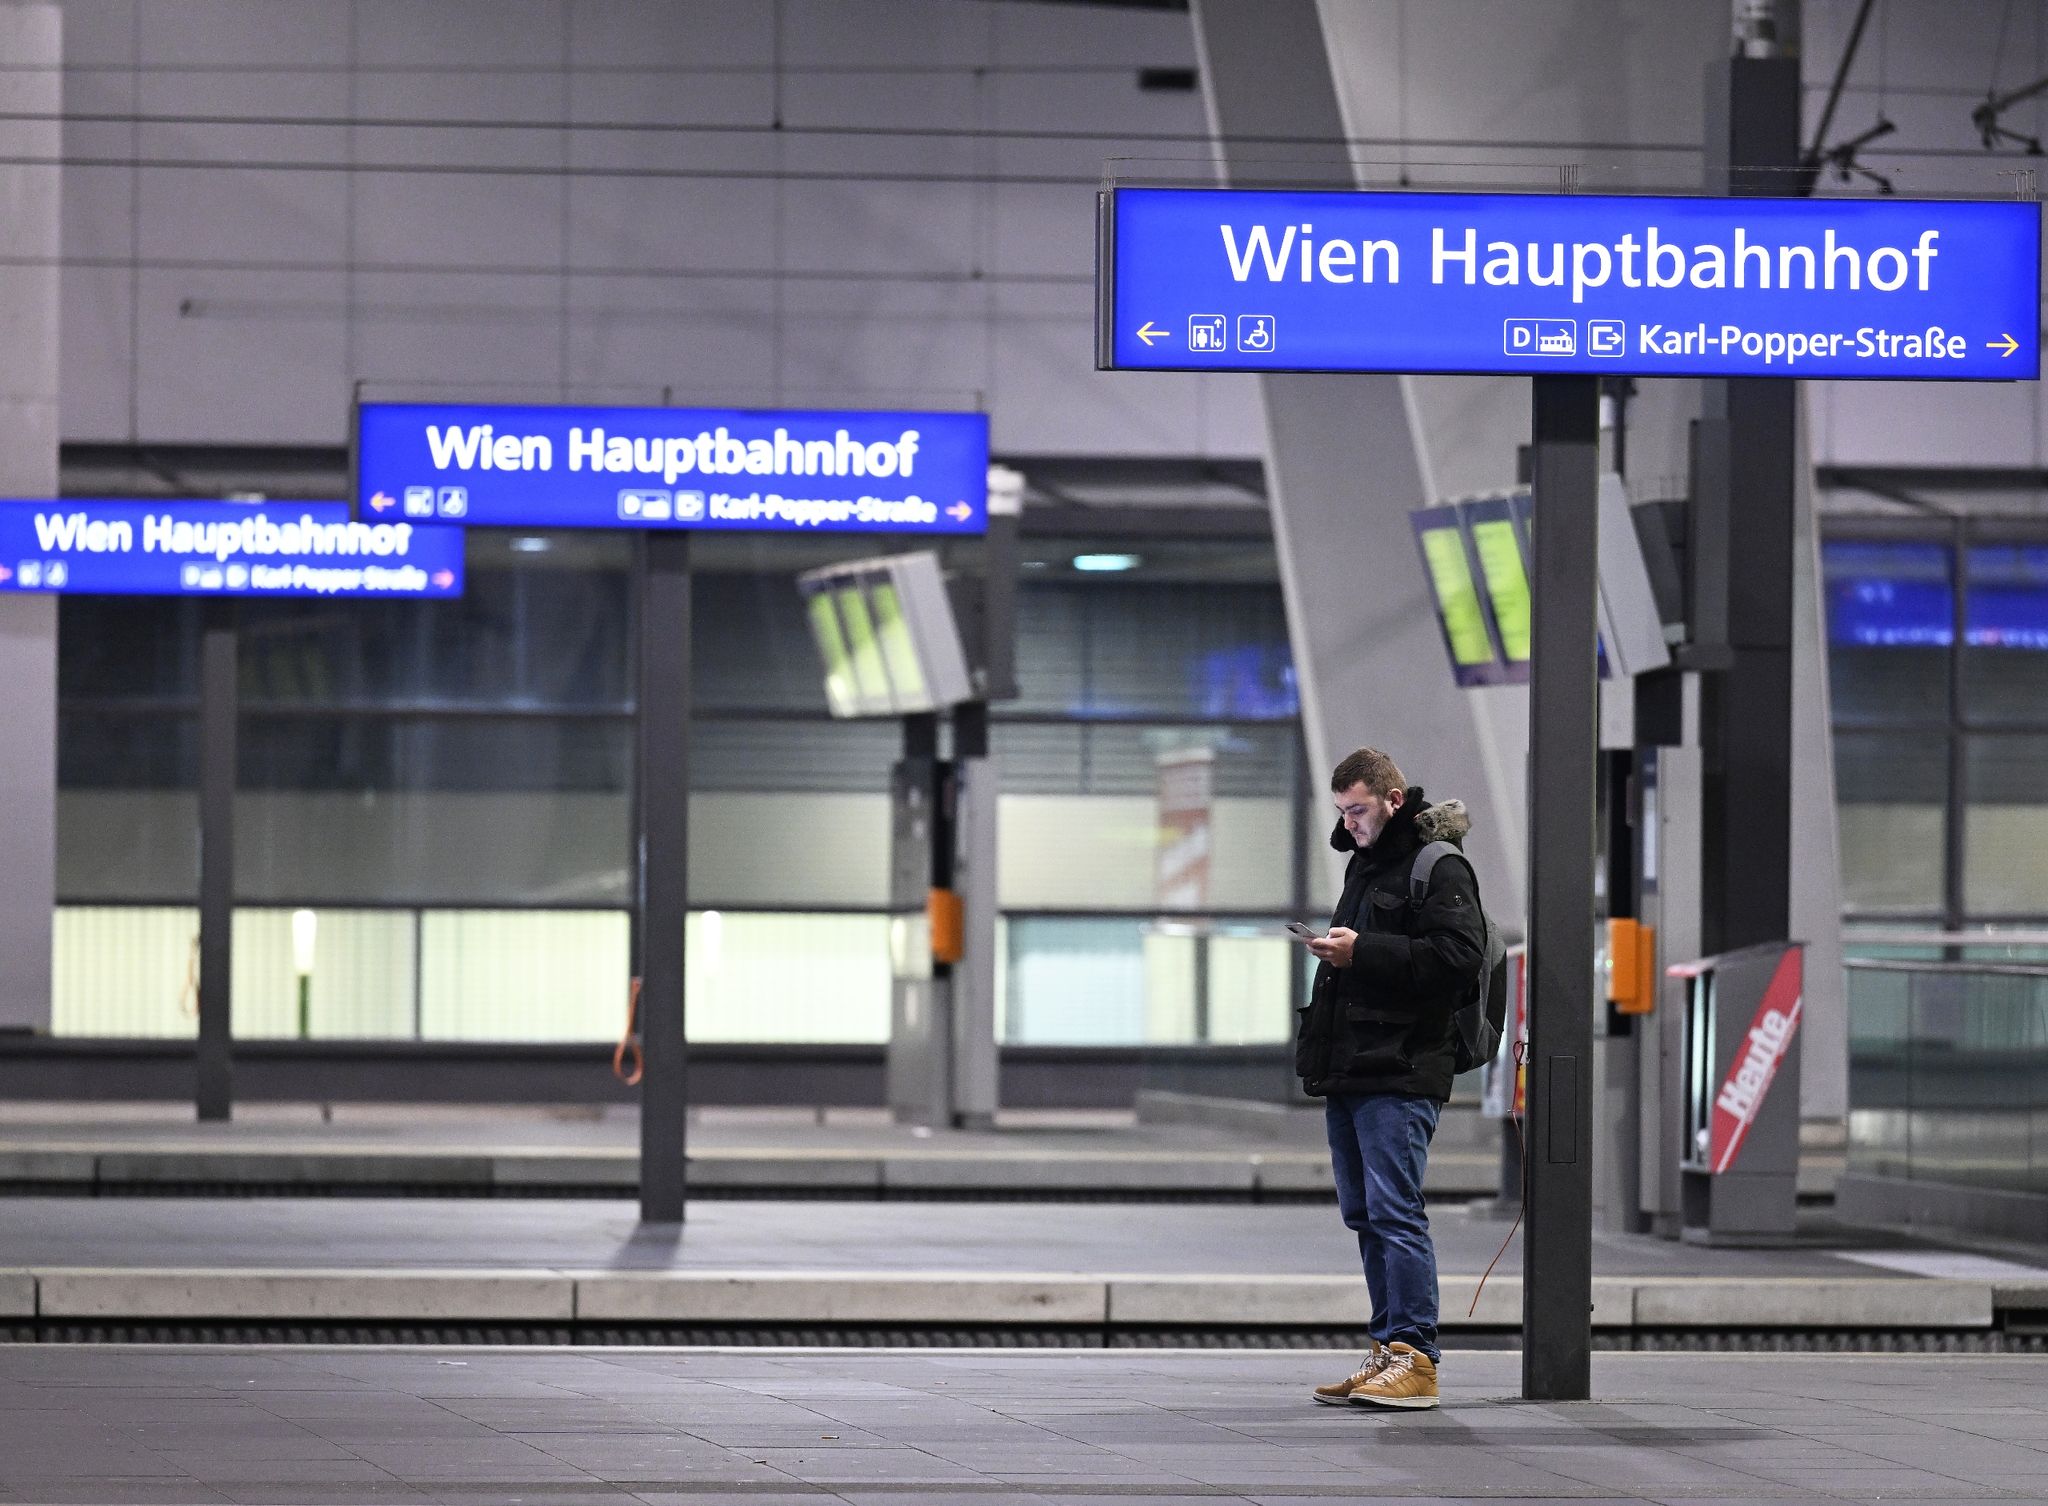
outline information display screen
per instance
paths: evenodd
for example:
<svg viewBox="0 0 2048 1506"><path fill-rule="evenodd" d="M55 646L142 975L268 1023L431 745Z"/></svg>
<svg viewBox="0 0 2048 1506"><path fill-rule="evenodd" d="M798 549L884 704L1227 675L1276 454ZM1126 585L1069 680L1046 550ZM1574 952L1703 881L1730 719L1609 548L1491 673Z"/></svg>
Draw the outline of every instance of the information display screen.
<svg viewBox="0 0 2048 1506"><path fill-rule="evenodd" d="M824 683L829 707L835 718L859 715L862 709L850 657L832 593L828 591L814 591L807 595L806 610L813 638L825 671Z"/></svg>
<svg viewBox="0 0 2048 1506"><path fill-rule="evenodd" d="M846 635L849 660L857 692L863 705L885 711L893 708L895 702L865 593L857 584L848 583L833 592Z"/></svg>
<svg viewBox="0 0 2048 1506"><path fill-rule="evenodd" d="M1498 498L1462 503L1459 509L1472 543L1489 610L1511 679L1526 681L1531 647L1531 600L1523 533L1510 498Z"/></svg>
<svg viewBox="0 0 2048 1506"><path fill-rule="evenodd" d="M352 521L347 503L335 502L251 504L210 500L0 500L0 592L45 594L375 598L453 598L464 586L464 540L461 528L397 521L378 523Z"/></svg>
<svg viewBox="0 0 2048 1506"><path fill-rule="evenodd" d="M919 659L917 648L898 593L893 583L884 577L865 583L877 639L896 703L900 706L921 706L929 703L931 698Z"/></svg>
<svg viewBox="0 0 2048 1506"><path fill-rule="evenodd" d="M480 526L726 530L821 533L973 534L986 529L989 423L982 413L394 404L364 404L357 414L356 506L363 519L442 520Z"/></svg>
<svg viewBox="0 0 2048 1506"><path fill-rule="evenodd" d="M803 573L796 583L806 601L824 670L828 704L835 716L911 715L945 709L976 697L976 687L938 556L929 550L841 562Z"/></svg>
<svg viewBox="0 0 2048 1506"><path fill-rule="evenodd" d="M1419 510L1410 516L1457 684L1468 686L1502 683L1507 676L1470 563L1464 531L1455 506Z"/></svg>

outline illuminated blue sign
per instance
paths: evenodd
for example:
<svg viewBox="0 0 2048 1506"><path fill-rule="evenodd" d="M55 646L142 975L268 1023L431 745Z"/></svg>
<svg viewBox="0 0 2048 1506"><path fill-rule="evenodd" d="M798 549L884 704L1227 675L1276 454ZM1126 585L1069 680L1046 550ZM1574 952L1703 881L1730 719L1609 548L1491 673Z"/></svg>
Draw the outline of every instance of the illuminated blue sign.
<svg viewBox="0 0 2048 1506"><path fill-rule="evenodd" d="M463 530L444 526L353 521L345 502L251 504L214 501L0 501L0 591L16 593L284 597L447 598L461 595L464 579Z"/></svg>
<svg viewBox="0 0 2048 1506"><path fill-rule="evenodd" d="M358 517L456 521L478 526L662 528L840 533L979 533L986 529L988 420L979 413L783 411L721 409L372 404L359 409L356 471Z"/></svg>
<svg viewBox="0 0 2048 1506"><path fill-rule="evenodd" d="M1097 366L1138 369L2036 380L2039 376L2040 212L2033 202L1484 195L1120 188L1100 196Z"/></svg>

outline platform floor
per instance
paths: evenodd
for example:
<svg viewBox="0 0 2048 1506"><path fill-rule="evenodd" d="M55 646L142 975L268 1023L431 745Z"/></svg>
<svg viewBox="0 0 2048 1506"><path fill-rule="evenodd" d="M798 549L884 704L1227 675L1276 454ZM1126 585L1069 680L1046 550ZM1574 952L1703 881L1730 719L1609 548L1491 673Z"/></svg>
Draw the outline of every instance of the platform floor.
<svg viewBox="0 0 2048 1506"><path fill-rule="evenodd" d="M617 1188L627 1196L637 1181L639 1120L633 1107L519 1108L392 1105L247 1105L229 1123L196 1124L188 1104L17 1104L0 1106L0 1183L145 1188L155 1185L420 1186L469 1191ZM896 1123L880 1110L710 1109L693 1115L688 1138L691 1180L705 1189L810 1189L851 1198L908 1189L970 1193L1052 1190L1254 1197L1263 1192L1294 1196L1328 1189L1328 1168L1318 1115L1305 1110L1262 1132L1225 1125L1139 1122L1127 1113L1035 1112L1004 1114L992 1130L934 1132ZM1429 1188L1440 1195L1488 1194L1498 1186L1498 1127L1466 1113L1449 1116L1429 1166Z"/></svg>
<svg viewBox="0 0 2048 1506"><path fill-rule="evenodd" d="M0 1501L152 1506L192 1503L523 1503L676 1506L910 1506L1097 1506L1107 1500L1329 1504L1374 1499L1660 1503L2041 1501L2048 1488L2048 1371L2037 1358L1596 1355L1591 1403L1519 1402L1519 1355L1475 1352L1446 1359L1441 1410L1393 1415L1312 1405L1306 1390L1333 1375L1332 1355L1264 1352L548 1351L0 1347Z"/></svg>
<svg viewBox="0 0 2048 1506"><path fill-rule="evenodd" d="M0 1198L0 1268L44 1266L229 1269L684 1270L1358 1275L1358 1249L1331 1205L940 1203L715 1200L692 1204L682 1228L639 1227L633 1203L588 1200L85 1198ZM1744 1279L2029 1274L2048 1281L2048 1250L2038 1265L1953 1252L1904 1236L1866 1234L1814 1220L1802 1246L1788 1249L1712 1249L1648 1237L1596 1234L1596 1275ZM1501 1248L1509 1227L1452 1204L1431 1214L1444 1273L1477 1275ZM1501 1265L1511 1275L1520 1269L1521 1233L1516 1231Z"/></svg>
<svg viewBox="0 0 2048 1506"><path fill-rule="evenodd" d="M955 1344L1006 1331L1040 1343L1102 1343L1129 1336L1207 1332L1336 1334L1361 1330L1370 1311L1353 1240L1327 1205L712 1200L694 1205L683 1226L638 1226L633 1204L585 1199L0 1198L0 1321L22 1338L137 1337L264 1339L273 1327L315 1326L309 1337L360 1337L361 1325L400 1324L367 1335L408 1340L484 1324L513 1338L600 1339L623 1326L652 1325L672 1339L782 1327L946 1330ZM1674 1330L1726 1334L1768 1329L1865 1335L1948 1333L1977 1346L2031 1345L2048 1298L2048 1262L1957 1251L1904 1236L1862 1234L1820 1223L1794 1249L1710 1249L1647 1237L1596 1235L1591 1323L1622 1344L1669 1342ZM1435 1213L1446 1341L1518 1330L1522 1312L1521 1236L1457 1204ZM1506 1240L1498 1271L1479 1280Z"/></svg>
<svg viewBox="0 0 2048 1506"><path fill-rule="evenodd" d="M632 1191L637 1181L638 1117L631 1106L550 1107L256 1104L239 1106L232 1123L195 1124L188 1103L0 1103L0 1185L129 1190L217 1185L279 1191L349 1187L466 1192ZM1319 1112L1307 1108L1252 1126L1226 1113L1216 1122L1149 1122L1127 1112L1008 1112L990 1130L934 1132L895 1123L882 1110L712 1109L693 1114L688 1139L691 1183L709 1193L801 1189L850 1198L933 1193L969 1196L1070 1192L1141 1196L1209 1196L1244 1200L1329 1194L1329 1171ZM1429 1162L1426 1188L1440 1199L1493 1194L1499 1186L1501 1124L1456 1106L1444 1115ZM1842 1170L1840 1144L1815 1143L1802 1152L1800 1192L1825 1196Z"/></svg>

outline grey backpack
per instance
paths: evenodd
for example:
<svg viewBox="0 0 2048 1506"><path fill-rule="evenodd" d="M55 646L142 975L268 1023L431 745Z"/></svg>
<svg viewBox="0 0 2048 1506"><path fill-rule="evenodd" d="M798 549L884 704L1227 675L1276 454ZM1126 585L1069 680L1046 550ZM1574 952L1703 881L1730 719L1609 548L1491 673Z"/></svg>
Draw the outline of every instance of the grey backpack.
<svg viewBox="0 0 2048 1506"><path fill-rule="evenodd" d="M1492 1061L1500 1049L1505 1025L1509 977L1505 944L1497 926L1481 905L1483 943L1481 960L1468 984L1461 990L1453 1006L1454 1034L1454 1070L1462 1075ZM1446 856L1473 866L1458 847L1446 841L1430 841L1416 852L1410 876L1410 906L1415 915L1421 912L1435 865Z"/></svg>

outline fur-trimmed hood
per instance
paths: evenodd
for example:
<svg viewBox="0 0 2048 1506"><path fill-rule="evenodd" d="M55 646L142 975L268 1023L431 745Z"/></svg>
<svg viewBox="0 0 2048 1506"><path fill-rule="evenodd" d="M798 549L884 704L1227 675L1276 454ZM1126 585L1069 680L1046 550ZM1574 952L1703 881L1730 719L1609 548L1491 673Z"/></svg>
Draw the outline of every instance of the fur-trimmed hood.
<svg viewBox="0 0 2048 1506"><path fill-rule="evenodd" d="M1430 805L1418 814L1415 821L1416 831L1422 842L1443 841L1459 844L1472 827L1467 808L1462 800L1451 799L1440 803Z"/></svg>
<svg viewBox="0 0 2048 1506"><path fill-rule="evenodd" d="M1472 827L1466 804L1456 798L1433 804L1427 800L1420 785L1406 788L1404 802L1382 834L1381 841L1405 827L1412 827L1415 847L1438 840L1459 844ZM1335 825L1330 840L1332 849L1345 853L1356 851L1356 845L1341 819ZM1397 845L1403 840L1397 835Z"/></svg>

